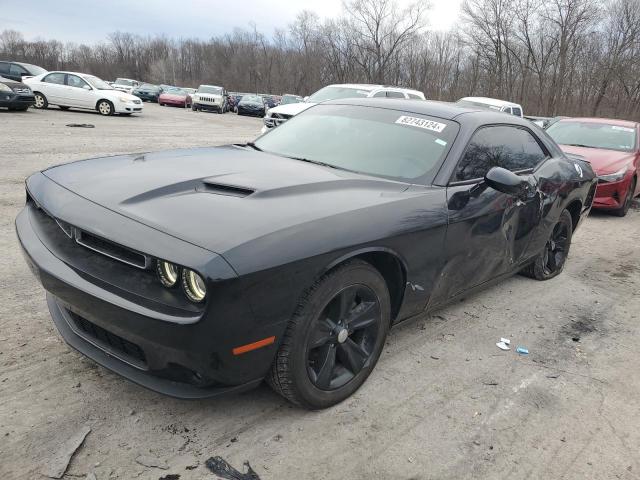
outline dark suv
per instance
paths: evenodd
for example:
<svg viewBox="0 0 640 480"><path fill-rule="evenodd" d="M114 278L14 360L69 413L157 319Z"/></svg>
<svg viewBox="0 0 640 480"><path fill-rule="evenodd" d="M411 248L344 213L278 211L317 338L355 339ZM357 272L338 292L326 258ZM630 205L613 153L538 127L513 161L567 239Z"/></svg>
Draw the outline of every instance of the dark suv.
<svg viewBox="0 0 640 480"><path fill-rule="evenodd" d="M24 76L29 77L39 75L48 71L35 65L20 62L0 61L0 76L2 77L20 82Z"/></svg>
<svg viewBox="0 0 640 480"><path fill-rule="evenodd" d="M29 106L33 106L35 101L34 95L30 88L26 84L8 79L0 76L0 107L6 107L10 110L18 110L23 111L27 110Z"/></svg>

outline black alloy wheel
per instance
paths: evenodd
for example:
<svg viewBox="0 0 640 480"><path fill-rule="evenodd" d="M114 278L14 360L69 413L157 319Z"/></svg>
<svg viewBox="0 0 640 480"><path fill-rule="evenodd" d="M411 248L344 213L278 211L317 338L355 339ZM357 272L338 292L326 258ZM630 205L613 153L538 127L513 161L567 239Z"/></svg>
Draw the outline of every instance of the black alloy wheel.
<svg viewBox="0 0 640 480"><path fill-rule="evenodd" d="M567 257L568 245L569 228L565 223L559 222L554 227L551 237L547 242L545 246L543 262L545 275L549 275L557 270L562 268Z"/></svg>
<svg viewBox="0 0 640 480"><path fill-rule="evenodd" d="M321 390L336 390L352 380L371 360L380 330L381 318L380 302L373 291L365 285L352 285L339 292L312 323L307 341L307 369L311 382Z"/></svg>
<svg viewBox="0 0 640 480"><path fill-rule="evenodd" d="M547 280L556 276L562 272L568 255L571 243L573 230L573 220L571 215L567 210L563 210L558 221L554 226L546 243L542 252L535 257L533 261L520 272L524 275L539 280Z"/></svg>
<svg viewBox="0 0 640 480"><path fill-rule="evenodd" d="M272 388L291 402L309 409L327 408L340 402L352 395L365 381L375 366L383 349L391 318L391 303L386 281L370 263L357 259L346 262L330 271L313 284L301 298L284 334L270 372L266 379Z"/></svg>

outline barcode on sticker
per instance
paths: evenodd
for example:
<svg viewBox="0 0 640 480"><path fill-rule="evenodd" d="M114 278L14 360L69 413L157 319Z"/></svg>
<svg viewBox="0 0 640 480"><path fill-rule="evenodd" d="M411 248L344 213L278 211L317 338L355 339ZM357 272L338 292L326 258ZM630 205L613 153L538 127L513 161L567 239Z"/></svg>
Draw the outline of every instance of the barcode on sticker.
<svg viewBox="0 0 640 480"><path fill-rule="evenodd" d="M407 116L400 116L395 122L396 124L407 125L421 128L436 132L441 133L447 125L437 122L433 121L415 117Z"/></svg>

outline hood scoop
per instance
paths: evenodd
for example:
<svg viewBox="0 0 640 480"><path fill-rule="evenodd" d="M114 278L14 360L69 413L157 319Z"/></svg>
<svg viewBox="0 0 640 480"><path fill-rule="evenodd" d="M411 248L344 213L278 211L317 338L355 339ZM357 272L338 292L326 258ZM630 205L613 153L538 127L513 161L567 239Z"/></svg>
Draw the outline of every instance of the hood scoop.
<svg viewBox="0 0 640 480"><path fill-rule="evenodd" d="M237 186L218 183L204 180L202 185L196 188L197 191L205 193L209 193L219 195L231 196L243 198L252 194L256 191L250 188Z"/></svg>

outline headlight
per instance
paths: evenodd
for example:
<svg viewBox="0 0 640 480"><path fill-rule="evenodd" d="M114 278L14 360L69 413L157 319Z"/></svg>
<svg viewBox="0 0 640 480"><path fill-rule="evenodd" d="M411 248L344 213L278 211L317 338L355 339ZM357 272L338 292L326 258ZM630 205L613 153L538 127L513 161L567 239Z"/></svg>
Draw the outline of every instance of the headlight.
<svg viewBox="0 0 640 480"><path fill-rule="evenodd" d="M0 91L7 92L12 92L12 89L6 85L1 83L0 84Z"/></svg>
<svg viewBox="0 0 640 480"><path fill-rule="evenodd" d="M192 270L184 269L182 273L182 283L185 293L190 300L194 302L199 302L203 301L206 295L206 288L205 283L201 276Z"/></svg>
<svg viewBox="0 0 640 480"><path fill-rule="evenodd" d="M118 98L120 102L125 103L132 101L127 97L122 96Z"/></svg>
<svg viewBox="0 0 640 480"><path fill-rule="evenodd" d="M179 277L179 267L169 262L161 260L157 261L156 269L158 277L163 286L170 288L176 285L178 281Z"/></svg>
<svg viewBox="0 0 640 480"><path fill-rule="evenodd" d="M601 175L598 176L598 181L607 182L616 182L622 180L626 174L627 170L626 166L620 170L614 173L609 174Z"/></svg>

